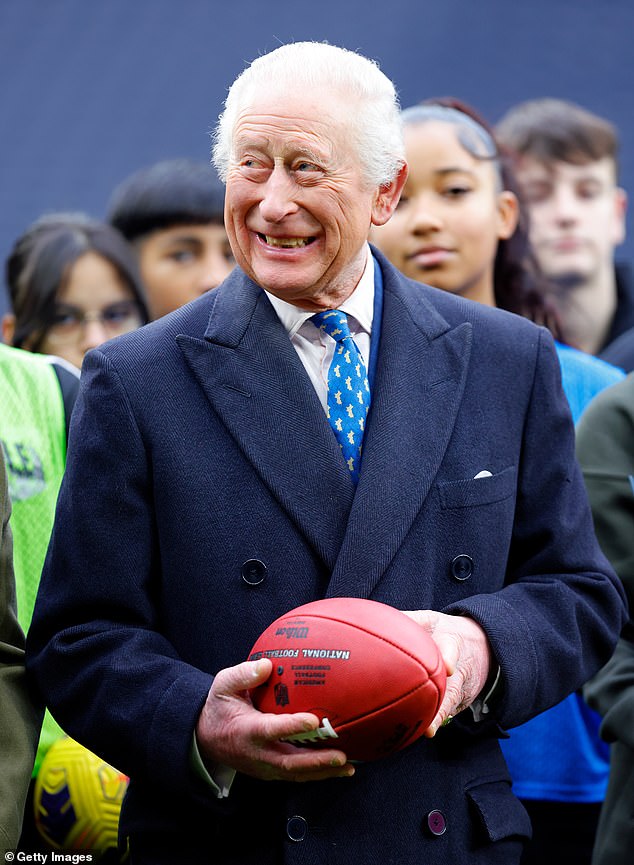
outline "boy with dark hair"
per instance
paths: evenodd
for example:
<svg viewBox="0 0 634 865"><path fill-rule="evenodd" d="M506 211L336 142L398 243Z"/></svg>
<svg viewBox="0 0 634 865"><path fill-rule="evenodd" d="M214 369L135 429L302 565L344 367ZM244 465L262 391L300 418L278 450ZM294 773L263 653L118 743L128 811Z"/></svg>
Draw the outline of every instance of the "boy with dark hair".
<svg viewBox="0 0 634 865"><path fill-rule="evenodd" d="M516 171L531 220L530 238L540 265L549 281L552 298L560 317L565 341L589 353L605 357L604 351L611 342L634 325L634 288L628 269L614 264L614 250L624 239L627 195L617 184L618 132L610 122L571 102L549 98L524 102L514 107L502 118L496 130L500 142L516 156Z"/></svg>
<svg viewBox="0 0 634 865"><path fill-rule="evenodd" d="M233 268L234 261L223 223L224 189L211 165L186 159L174 159L160 162L139 171L127 178L115 189L108 207L108 220L137 250L142 278L145 284L152 318L157 318L179 307L220 284Z"/></svg>

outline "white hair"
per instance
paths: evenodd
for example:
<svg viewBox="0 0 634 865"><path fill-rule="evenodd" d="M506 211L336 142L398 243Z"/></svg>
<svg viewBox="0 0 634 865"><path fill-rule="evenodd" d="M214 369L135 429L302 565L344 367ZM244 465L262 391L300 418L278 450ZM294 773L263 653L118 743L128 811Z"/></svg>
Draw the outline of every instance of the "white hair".
<svg viewBox="0 0 634 865"><path fill-rule="evenodd" d="M376 62L352 51L322 42L298 42L284 45L256 59L239 75L230 88L213 136L213 162L221 178L225 182L232 155L232 141L236 120L256 94L283 88L289 91L310 93L316 87L327 87L342 95L350 107L350 128L365 179L371 187L387 184L394 179L405 160L400 107L394 85L380 69Z"/></svg>

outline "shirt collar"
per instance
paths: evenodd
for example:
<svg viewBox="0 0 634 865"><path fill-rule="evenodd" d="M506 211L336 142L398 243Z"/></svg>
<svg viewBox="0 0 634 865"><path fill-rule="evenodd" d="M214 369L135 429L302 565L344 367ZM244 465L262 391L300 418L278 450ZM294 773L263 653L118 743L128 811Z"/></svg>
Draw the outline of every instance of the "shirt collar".
<svg viewBox="0 0 634 865"><path fill-rule="evenodd" d="M354 318L362 330L371 335L374 301L374 267L372 255L368 244L366 263L363 273L354 291L341 305L339 309ZM307 311L293 305L268 292L265 292L288 334L292 338L306 320L316 313L313 311Z"/></svg>

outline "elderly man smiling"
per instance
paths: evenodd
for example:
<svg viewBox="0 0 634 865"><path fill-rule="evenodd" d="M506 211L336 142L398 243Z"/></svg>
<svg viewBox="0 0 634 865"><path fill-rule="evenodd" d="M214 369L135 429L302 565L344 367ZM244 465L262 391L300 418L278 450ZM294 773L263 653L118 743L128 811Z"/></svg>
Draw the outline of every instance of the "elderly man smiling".
<svg viewBox="0 0 634 865"><path fill-rule="evenodd" d="M216 291L157 322L89 354L85 366L54 533L29 640L29 667L63 727L131 776L121 824L134 863L414 863L517 863L531 825L513 793L497 740L501 728L521 723L580 686L610 655L625 615L622 592L594 537L551 337L526 320L447 295L406 279L366 243L369 229L391 218L407 174L395 88L374 63L353 52L316 42L281 46L254 61L232 85L215 137L214 161L226 185L225 222L238 267ZM450 673L446 695L425 737L385 760L352 766L336 744L319 750L281 740L319 727L314 714L268 715L254 709L247 690L270 677L271 661L244 661L260 632L287 609L326 595L373 598L406 611L435 638ZM346 362L349 390L335 373Z"/></svg>

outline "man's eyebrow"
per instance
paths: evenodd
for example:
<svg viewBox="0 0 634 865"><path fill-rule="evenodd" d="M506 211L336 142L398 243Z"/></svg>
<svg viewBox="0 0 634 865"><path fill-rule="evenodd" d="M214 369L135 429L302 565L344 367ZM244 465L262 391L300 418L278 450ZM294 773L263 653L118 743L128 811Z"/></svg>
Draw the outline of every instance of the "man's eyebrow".
<svg viewBox="0 0 634 865"><path fill-rule="evenodd" d="M290 159L303 158L309 161L321 164L328 156L328 152L318 152L308 144L299 144L289 141L287 145L287 150L284 154L284 159ZM260 151L264 150L270 145L270 139L266 136L261 135L255 136L248 136L244 135L236 137L235 144L235 153L239 154L249 150Z"/></svg>
<svg viewBox="0 0 634 865"><path fill-rule="evenodd" d="M234 144L236 150L242 148L250 148L261 149L266 147L269 143L269 139L267 136L259 134L255 135L242 133L237 135Z"/></svg>
<svg viewBox="0 0 634 865"><path fill-rule="evenodd" d="M308 147L303 147L298 149L291 155L295 158L301 158L307 161L314 162L319 164L323 163L326 154L320 154Z"/></svg>

